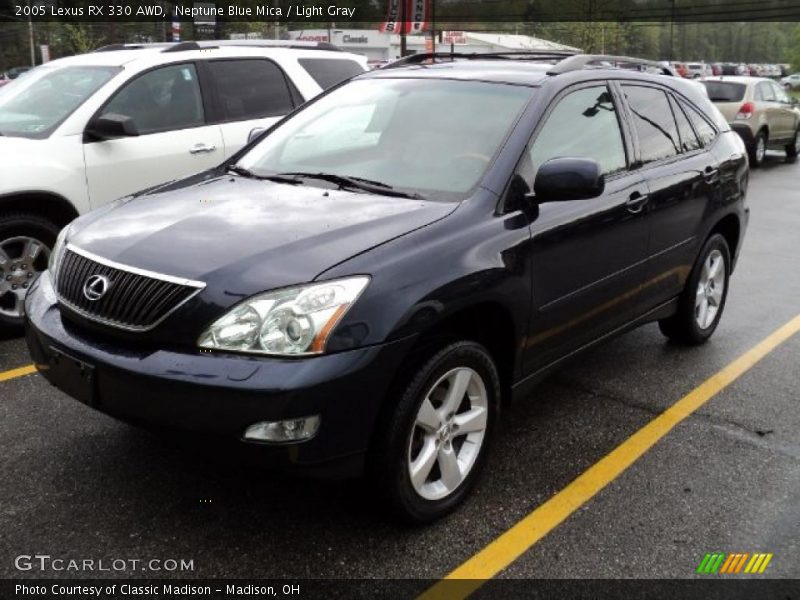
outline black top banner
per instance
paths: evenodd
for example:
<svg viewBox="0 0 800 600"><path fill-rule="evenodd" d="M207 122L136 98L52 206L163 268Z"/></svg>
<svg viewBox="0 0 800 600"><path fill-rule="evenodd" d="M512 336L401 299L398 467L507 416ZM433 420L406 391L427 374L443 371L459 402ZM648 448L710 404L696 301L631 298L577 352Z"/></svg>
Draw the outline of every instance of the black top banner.
<svg viewBox="0 0 800 600"><path fill-rule="evenodd" d="M0 22L153 22L177 20L199 21L324 23L334 22L341 26L347 23L381 23L386 21L390 0L315 0L308 2L292 0L234 0L170 2L155 0L0 0ZM608 21L615 22L691 22L800 21L800 1L796 0L454 0L427 0L426 12L435 14L436 21L450 23ZM415 18L408 14L406 20L411 22Z"/></svg>

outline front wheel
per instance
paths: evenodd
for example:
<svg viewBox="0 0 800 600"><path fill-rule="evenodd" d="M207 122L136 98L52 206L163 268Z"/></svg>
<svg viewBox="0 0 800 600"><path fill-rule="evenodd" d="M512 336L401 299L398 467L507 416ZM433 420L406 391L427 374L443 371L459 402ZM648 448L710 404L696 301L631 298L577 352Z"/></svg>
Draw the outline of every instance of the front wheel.
<svg viewBox="0 0 800 600"><path fill-rule="evenodd" d="M659 327L664 335L675 342L691 345L698 345L708 340L714 332L722 316L727 296L731 261L729 247L724 237L718 233L708 239L695 264L679 301L677 313L671 317L659 321Z"/></svg>
<svg viewBox="0 0 800 600"><path fill-rule="evenodd" d="M0 215L0 326L16 327L22 324L24 300L28 290L38 275L47 268L51 249L59 232L59 226L37 215L12 213Z"/></svg>
<svg viewBox="0 0 800 600"><path fill-rule="evenodd" d="M371 475L395 515L407 523L419 524L429 522L448 514L462 502L474 486L486 456L500 394L499 375L490 354L479 344L464 341L449 345L406 375L406 382L399 399L378 435L371 461Z"/></svg>

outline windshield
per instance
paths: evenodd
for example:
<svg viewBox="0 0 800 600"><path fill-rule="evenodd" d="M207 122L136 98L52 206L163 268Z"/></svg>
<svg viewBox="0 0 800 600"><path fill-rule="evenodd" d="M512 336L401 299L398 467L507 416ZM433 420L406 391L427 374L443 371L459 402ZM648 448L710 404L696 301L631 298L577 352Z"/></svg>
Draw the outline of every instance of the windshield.
<svg viewBox="0 0 800 600"><path fill-rule="evenodd" d="M58 67L40 66L0 89L0 135L36 138L45 138L98 89L121 69L117 67L98 67L88 66Z"/></svg>
<svg viewBox="0 0 800 600"><path fill-rule="evenodd" d="M354 81L339 88L311 104L281 125L239 160L237 166L257 176L269 176L279 174L325 174L365 180L398 190L412 191L427 197L429 192L463 195L478 183L533 92L532 88L493 83L422 79L367 79Z"/></svg>
<svg viewBox="0 0 800 600"><path fill-rule="evenodd" d="M738 102L743 99L746 89L746 85L737 83L728 82L707 81L703 82L706 87L710 99L715 102Z"/></svg>

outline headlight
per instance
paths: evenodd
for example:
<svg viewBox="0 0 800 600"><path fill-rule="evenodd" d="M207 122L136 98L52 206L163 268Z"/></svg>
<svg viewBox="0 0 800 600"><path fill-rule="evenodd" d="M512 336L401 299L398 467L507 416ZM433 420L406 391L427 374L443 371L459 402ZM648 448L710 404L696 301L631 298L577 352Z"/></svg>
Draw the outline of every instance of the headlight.
<svg viewBox="0 0 800 600"><path fill-rule="evenodd" d="M328 338L336 325L363 291L370 280L366 275L305 285L268 292L255 296L238 305L212 324L199 338L198 345L203 348L273 355L310 355L323 353Z"/></svg>
<svg viewBox="0 0 800 600"><path fill-rule="evenodd" d="M49 259L48 267L52 279L55 280L55 279L69 232L71 228L71 225L67 225L61 230L51 251Z"/></svg>

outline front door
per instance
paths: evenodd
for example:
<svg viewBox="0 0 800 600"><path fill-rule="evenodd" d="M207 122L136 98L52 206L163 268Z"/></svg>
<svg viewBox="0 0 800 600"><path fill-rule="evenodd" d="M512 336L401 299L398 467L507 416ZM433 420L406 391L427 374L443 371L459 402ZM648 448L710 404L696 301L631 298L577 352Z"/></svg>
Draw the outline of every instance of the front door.
<svg viewBox="0 0 800 600"><path fill-rule="evenodd" d="M552 158L563 157L592 158L600 164L606 177L605 193L595 199L542 203L531 223L532 312L523 355L523 371L530 373L619 327L633 318L632 308L640 292L648 234L642 215L648 192L639 175L630 169L630 147L624 141L618 104L607 85L593 84L570 90L556 100L521 161L517 172L527 181L533 182L537 168Z"/></svg>
<svg viewBox="0 0 800 600"><path fill-rule="evenodd" d="M206 123L205 109L195 68L192 62L161 67L144 73L131 80L116 93L99 114L118 114L131 117L139 132L137 136L102 141L86 140L83 146L90 200L93 208L140 190L211 168L222 162L224 155L224 143L219 125Z"/></svg>

